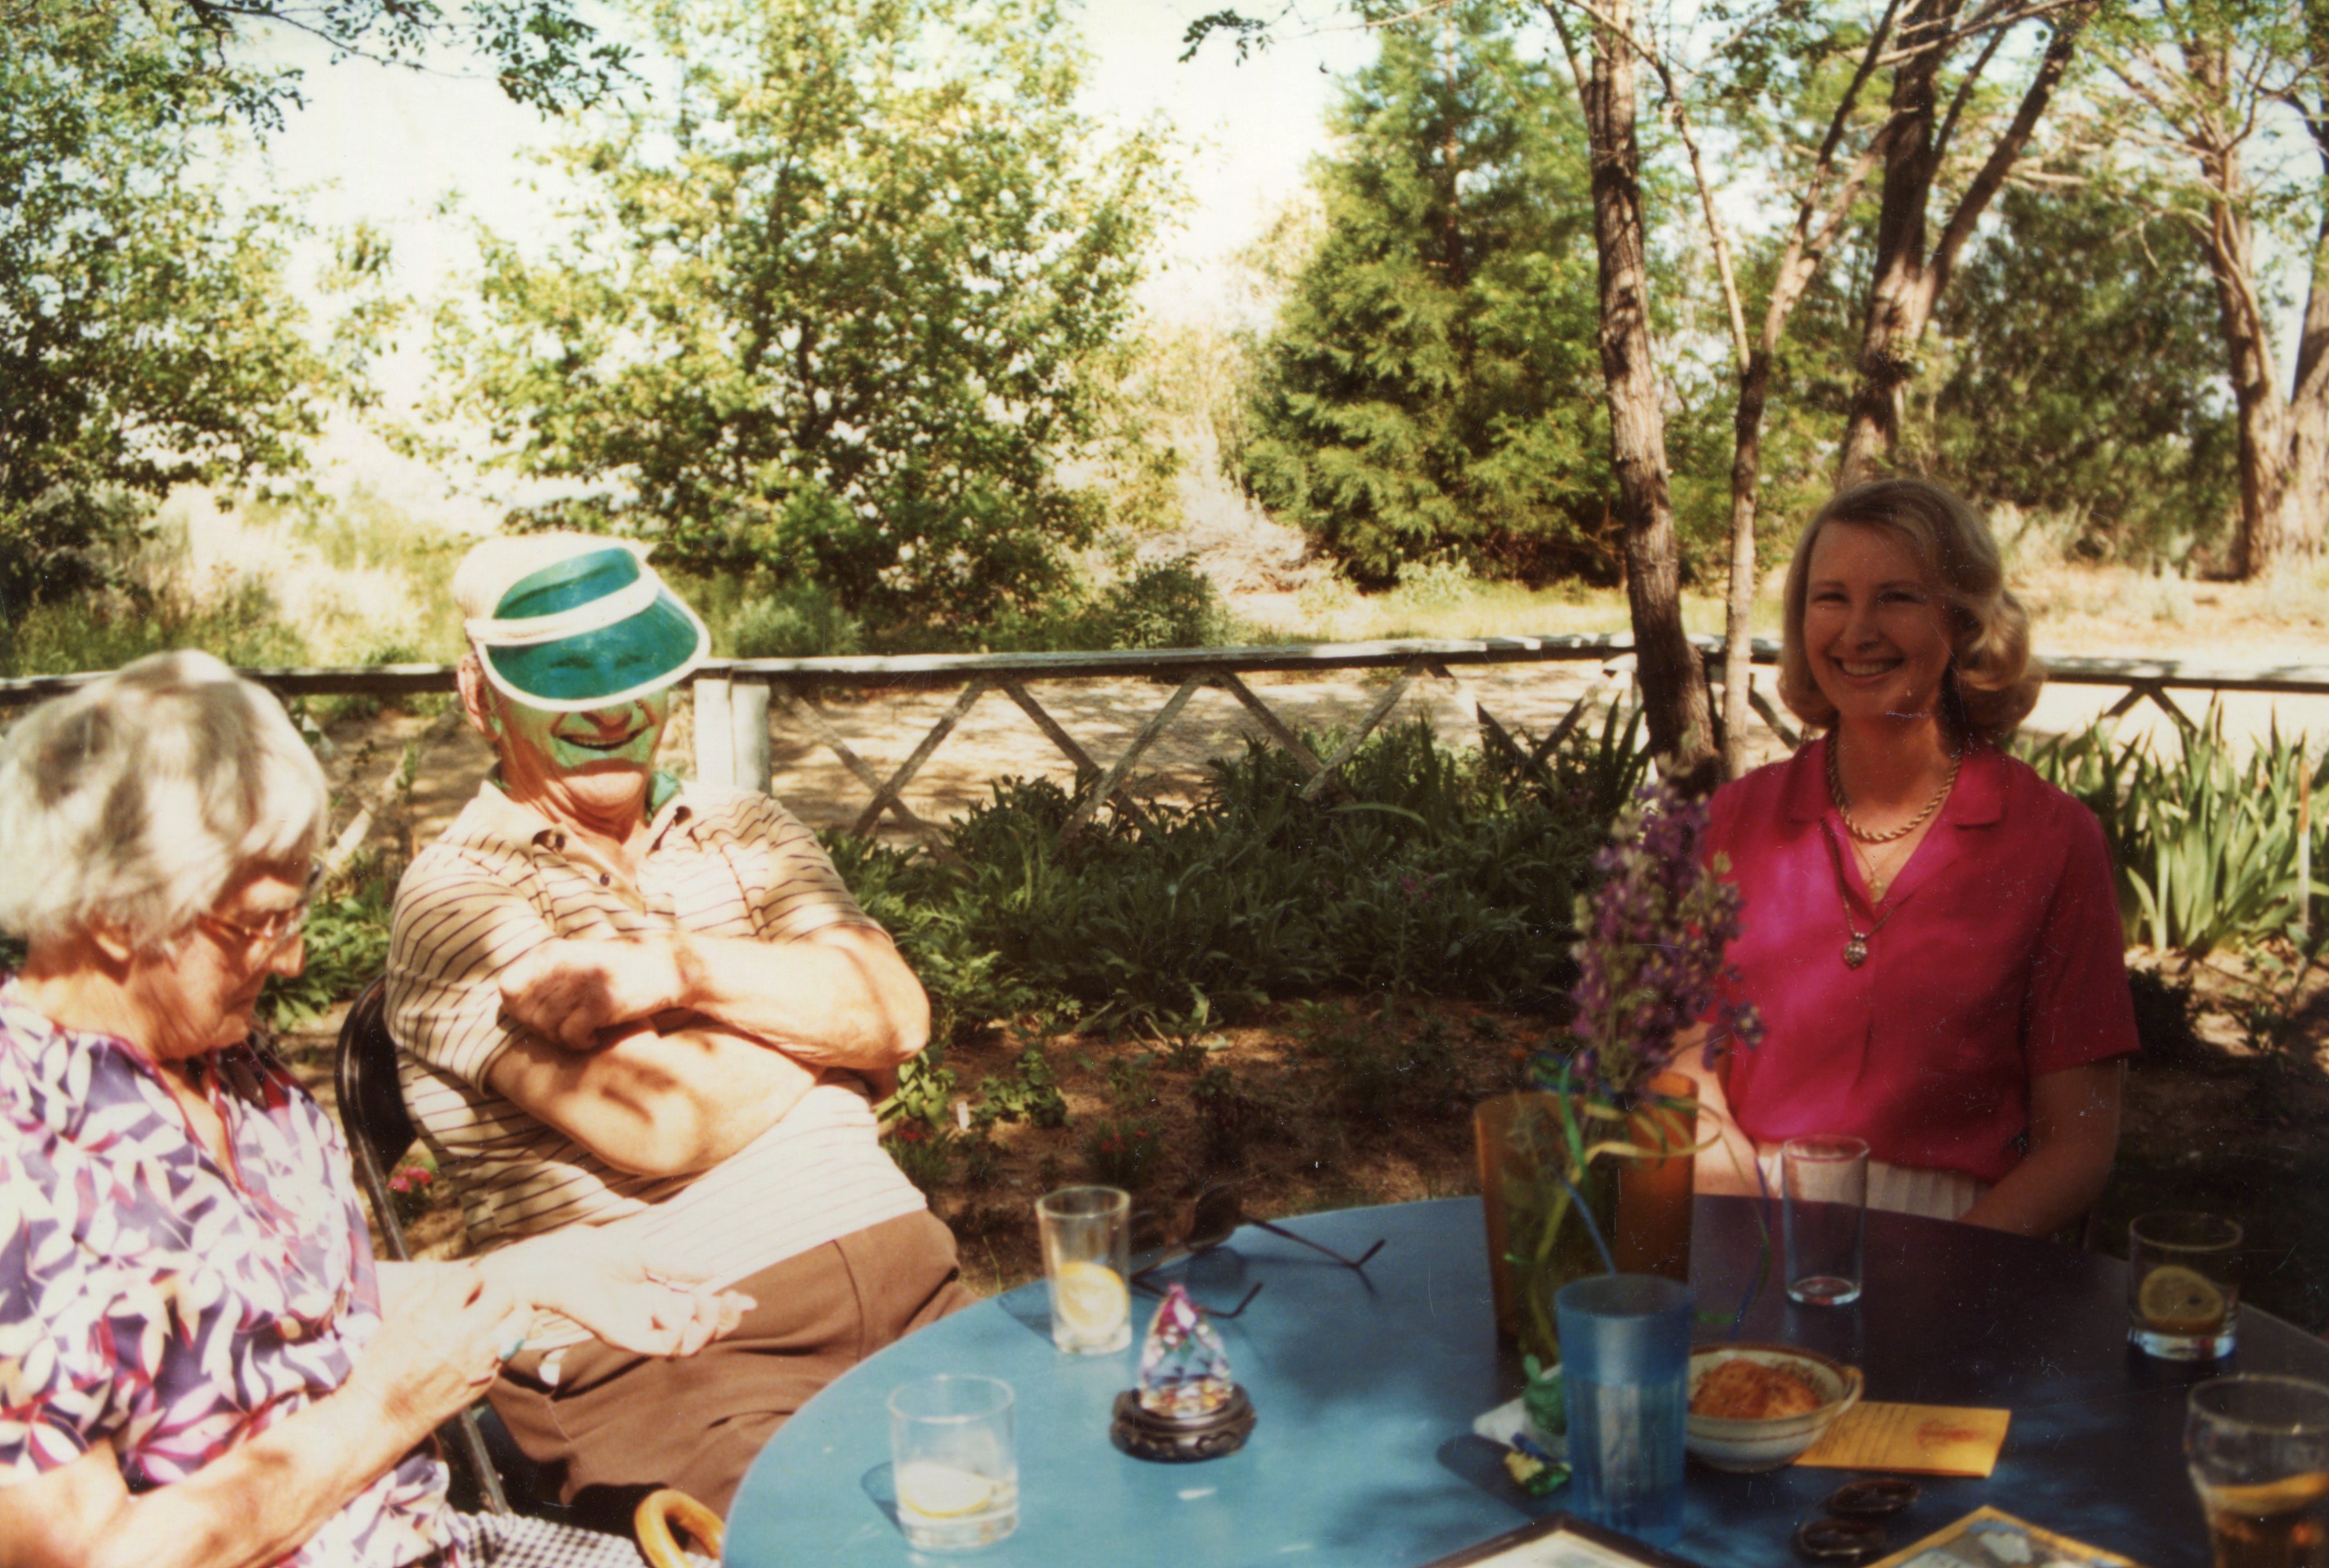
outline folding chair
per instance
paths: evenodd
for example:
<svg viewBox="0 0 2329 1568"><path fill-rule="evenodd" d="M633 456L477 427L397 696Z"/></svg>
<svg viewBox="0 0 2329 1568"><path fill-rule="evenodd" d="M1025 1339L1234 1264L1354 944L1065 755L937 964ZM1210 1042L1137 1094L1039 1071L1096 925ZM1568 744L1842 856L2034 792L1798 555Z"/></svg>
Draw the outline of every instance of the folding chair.
<svg viewBox="0 0 2329 1568"><path fill-rule="evenodd" d="M351 1007L337 1040L335 1075L339 1110L358 1176L368 1195L386 1245L396 1261L410 1261L410 1253L396 1215L387 1177L418 1137L402 1100L398 1080L395 1045L384 1021L385 977L370 982ZM448 1450L476 1487L481 1505L491 1513L514 1513L475 1406L438 1429Z"/></svg>

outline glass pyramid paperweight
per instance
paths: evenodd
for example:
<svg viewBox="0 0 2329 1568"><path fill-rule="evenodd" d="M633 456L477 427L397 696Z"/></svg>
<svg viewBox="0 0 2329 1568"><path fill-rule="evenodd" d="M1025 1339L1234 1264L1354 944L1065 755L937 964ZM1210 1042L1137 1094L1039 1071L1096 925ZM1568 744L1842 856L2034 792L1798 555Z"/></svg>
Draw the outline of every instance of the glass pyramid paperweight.
<svg viewBox="0 0 2329 1568"><path fill-rule="evenodd" d="M1170 1286L1144 1343L1137 1388L1121 1393L1116 1403L1110 1437L1118 1448L1137 1458L1183 1463L1220 1457L1241 1448L1255 1424L1255 1412L1244 1390L1231 1380L1229 1358L1221 1339L1180 1284Z"/></svg>

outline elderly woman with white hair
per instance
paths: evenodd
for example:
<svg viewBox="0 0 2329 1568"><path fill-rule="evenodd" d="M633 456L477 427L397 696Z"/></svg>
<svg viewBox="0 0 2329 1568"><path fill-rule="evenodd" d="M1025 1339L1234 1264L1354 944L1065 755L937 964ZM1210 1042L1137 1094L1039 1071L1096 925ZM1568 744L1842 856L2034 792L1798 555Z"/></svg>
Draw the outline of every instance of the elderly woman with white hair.
<svg viewBox="0 0 2329 1568"><path fill-rule="evenodd" d="M613 1228L509 1248L479 1263L374 1264L341 1142L324 1112L249 1034L267 977L298 973L311 856L326 825L325 780L277 702L207 655L152 656L33 711L0 743L0 925L26 940L24 966L0 986L0 1565L309 1563L637 1563L628 1544L533 1521L484 1520L453 1513L429 1432L479 1395L539 1308L564 1313L608 1340L646 1354L689 1355L733 1321L741 1301L669 1281Z"/></svg>

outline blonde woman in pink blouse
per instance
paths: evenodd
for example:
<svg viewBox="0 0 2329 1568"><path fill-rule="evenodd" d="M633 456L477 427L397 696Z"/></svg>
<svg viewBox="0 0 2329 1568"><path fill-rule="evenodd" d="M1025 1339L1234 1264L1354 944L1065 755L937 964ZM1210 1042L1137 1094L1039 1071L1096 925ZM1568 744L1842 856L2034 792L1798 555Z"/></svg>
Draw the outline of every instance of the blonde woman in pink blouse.
<svg viewBox="0 0 2329 1568"><path fill-rule="evenodd" d="M1997 551L1977 511L1925 480L1889 478L1840 493L1805 528L1787 578L1780 694L1792 710L1824 732L1788 759L1737 779L1714 796L1708 840L1744 893L1740 937L1729 952L1765 1028L1757 1049L1729 1053L1701 1083L1707 1102L1729 1115L1721 1145L1699 1156L1700 1191L1757 1191L1756 1161L1776 1191L1777 1148L1791 1136L1855 1135L1872 1147L1871 1204L2039 1235L2056 1231L2091 1206L2107 1180L2117 1141L2122 1060L2137 1047L2112 873L2102 832L2089 812L2003 749L2034 704L2043 674L2030 659L2026 615L2004 585Z"/></svg>

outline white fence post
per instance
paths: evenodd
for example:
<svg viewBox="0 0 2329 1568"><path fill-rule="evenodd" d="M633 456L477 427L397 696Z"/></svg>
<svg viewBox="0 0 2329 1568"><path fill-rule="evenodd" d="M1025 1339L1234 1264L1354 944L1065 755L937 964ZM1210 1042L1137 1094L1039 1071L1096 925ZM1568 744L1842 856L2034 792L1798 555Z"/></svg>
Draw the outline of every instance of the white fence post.
<svg viewBox="0 0 2329 1568"><path fill-rule="evenodd" d="M712 786L731 786L737 781L737 761L731 684L727 679L705 677L693 682L693 741L696 779L699 783Z"/></svg>
<svg viewBox="0 0 2329 1568"><path fill-rule="evenodd" d="M731 783L740 788L769 794L772 772L769 717L770 688L765 682L719 682L727 691L731 712Z"/></svg>

